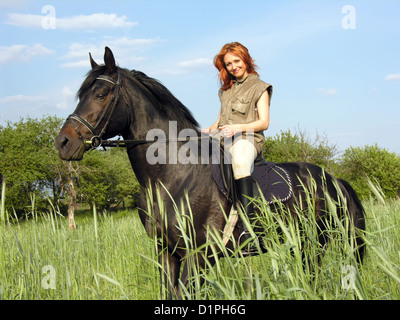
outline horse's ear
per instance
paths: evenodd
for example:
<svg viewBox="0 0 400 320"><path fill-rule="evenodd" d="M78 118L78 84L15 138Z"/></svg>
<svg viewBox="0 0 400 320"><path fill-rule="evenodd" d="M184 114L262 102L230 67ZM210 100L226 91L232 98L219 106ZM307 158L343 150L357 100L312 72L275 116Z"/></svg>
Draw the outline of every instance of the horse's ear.
<svg viewBox="0 0 400 320"><path fill-rule="evenodd" d="M115 73L117 70L114 57L112 52L110 48L106 47L105 48L104 61L108 71L111 73Z"/></svg>
<svg viewBox="0 0 400 320"><path fill-rule="evenodd" d="M91 53L89 53L90 61L92 69L94 69L98 67L98 65L94 60L91 55Z"/></svg>

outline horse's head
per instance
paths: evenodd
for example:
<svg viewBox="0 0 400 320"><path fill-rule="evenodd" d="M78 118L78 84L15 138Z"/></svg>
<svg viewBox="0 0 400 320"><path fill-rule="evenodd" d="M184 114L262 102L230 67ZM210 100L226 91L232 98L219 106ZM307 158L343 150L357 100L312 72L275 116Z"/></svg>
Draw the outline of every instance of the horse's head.
<svg viewBox="0 0 400 320"><path fill-rule="evenodd" d="M89 53L92 68L82 85L78 93L79 102L73 114L70 115L64 124L56 140L56 146L59 152L59 157L64 160L81 160L85 152L91 148L99 146L102 139L106 139L121 133L125 124L124 119L117 117L115 110L123 103L123 99L119 99L121 87L121 77L119 69L116 65L112 51L106 46L104 57L105 65L99 66L92 58Z"/></svg>

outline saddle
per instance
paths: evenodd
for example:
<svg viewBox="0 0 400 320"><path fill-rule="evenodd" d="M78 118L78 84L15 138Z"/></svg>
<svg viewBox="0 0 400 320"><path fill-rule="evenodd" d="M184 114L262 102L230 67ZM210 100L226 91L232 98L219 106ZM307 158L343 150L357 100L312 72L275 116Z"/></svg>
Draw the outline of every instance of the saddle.
<svg viewBox="0 0 400 320"><path fill-rule="evenodd" d="M292 196L292 182L287 172L274 162L267 162L260 153L254 161L254 168L252 173L253 183L253 193L254 197L260 196L259 189L261 191L268 205L279 202L283 203L289 200ZM219 163L211 163L211 168L213 179L221 193L234 205L237 203L238 196L236 190L236 189L231 162L225 160L230 159L230 154L221 147Z"/></svg>
<svg viewBox="0 0 400 320"><path fill-rule="evenodd" d="M252 174L253 184L253 197L260 197L259 189L261 191L268 205L280 202L283 203L289 200L292 196L292 182L288 173L281 167L273 162L267 162L260 153L255 160ZM230 159L230 155L221 145L219 154L214 156L219 156L219 161L211 163L211 168L213 179L219 190L231 204L231 207L227 222L223 231L223 244L226 246L238 221L239 217L235 208L238 203L238 197L231 162L227 163L223 160Z"/></svg>

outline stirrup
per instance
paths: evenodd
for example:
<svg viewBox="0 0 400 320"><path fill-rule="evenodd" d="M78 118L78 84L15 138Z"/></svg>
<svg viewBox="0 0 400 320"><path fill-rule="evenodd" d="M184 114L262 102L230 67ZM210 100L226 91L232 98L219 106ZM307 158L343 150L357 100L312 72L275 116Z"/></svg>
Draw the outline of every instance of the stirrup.
<svg viewBox="0 0 400 320"><path fill-rule="evenodd" d="M244 256L251 255L258 253L257 247L254 242L255 242L259 245L259 241L258 237L252 238L249 231L245 230L239 236L237 242L238 248L242 247L241 251ZM246 237L249 236L247 240L245 238L243 243L241 243L242 237ZM243 244L247 242L247 243L248 244L244 245Z"/></svg>

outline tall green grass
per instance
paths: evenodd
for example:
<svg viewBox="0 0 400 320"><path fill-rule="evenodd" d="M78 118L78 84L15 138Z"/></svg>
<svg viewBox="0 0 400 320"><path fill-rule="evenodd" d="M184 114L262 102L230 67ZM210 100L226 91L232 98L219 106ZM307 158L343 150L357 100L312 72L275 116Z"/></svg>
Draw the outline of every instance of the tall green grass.
<svg viewBox="0 0 400 320"><path fill-rule="evenodd" d="M151 240L145 234L136 212L123 211L113 215L106 213L97 213L81 215L76 217L77 229L73 231L69 230L67 219L55 211L50 211L44 214L35 214L35 218L7 225L2 236L3 242L3 252L0 299L154 299L158 298L158 271L154 265L140 255L154 255ZM55 289L46 289L42 281L52 274L42 270L46 266L51 266L55 272Z"/></svg>
<svg viewBox="0 0 400 320"><path fill-rule="evenodd" d="M223 247L220 233L209 229L207 245L200 248L193 246L192 210L185 211L181 203L176 204L175 209L177 215L178 227L182 230L190 266L190 280L187 286L182 285L183 299L400 299L400 232L400 200L386 200L379 189L374 186L376 197L363 203L367 213L365 239L367 246L366 262L359 268L355 267L354 246L349 241L345 222L334 216L334 223L340 227L328 229L327 234L332 242L325 248L320 247L316 240L317 232L313 215L305 215L298 224L282 215L275 214L260 202L263 226L266 230L262 237L262 243L268 250L265 254L245 258L237 247L232 251ZM158 239L148 237L135 211L123 211L115 213L94 211L76 216L77 230L69 230L67 218L61 215L58 209L51 206L46 213L35 212L34 205L28 220L6 222L7 218L1 220L0 289L0 299L159 299L165 296L160 290L159 261L156 246ZM200 255L206 258L207 266L205 270L200 268L197 259ZM219 259L212 266L209 260L221 252L227 257ZM45 282L54 275L55 289L49 288ZM322 264L318 265L316 257L323 254ZM2 208L1 216L10 217ZM162 201L160 196L158 206L162 207ZM301 234L300 226L305 230Z"/></svg>

